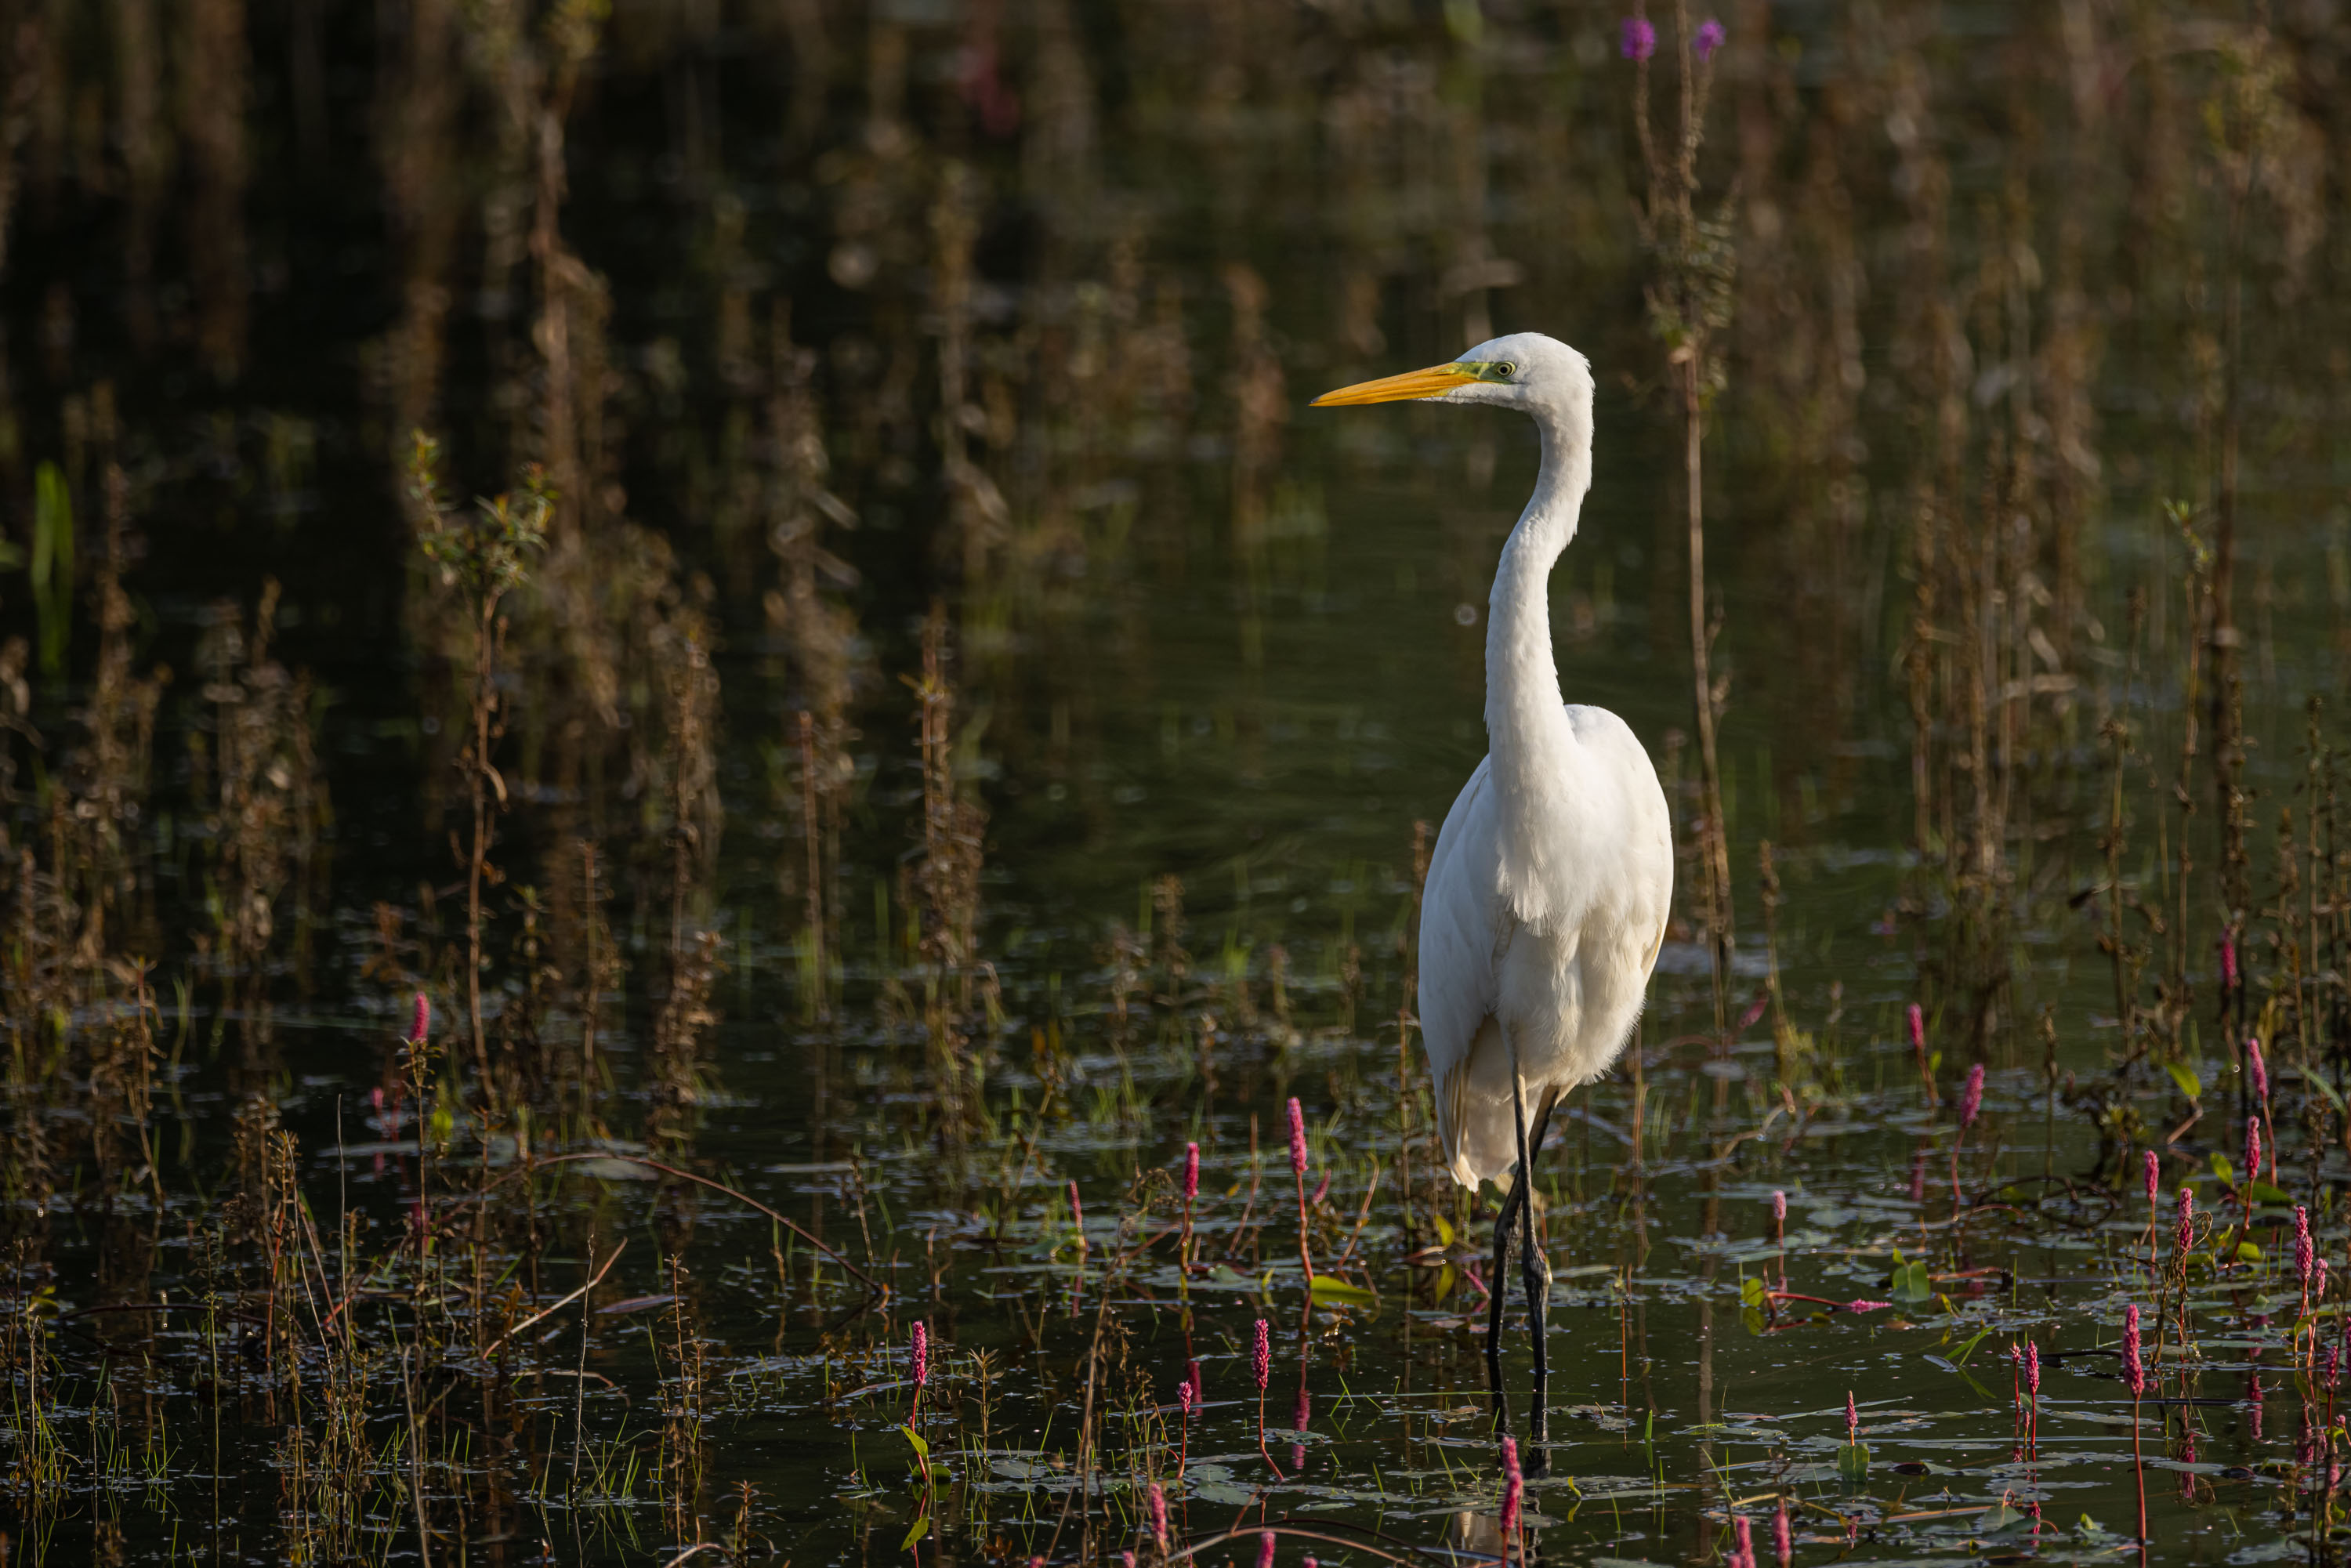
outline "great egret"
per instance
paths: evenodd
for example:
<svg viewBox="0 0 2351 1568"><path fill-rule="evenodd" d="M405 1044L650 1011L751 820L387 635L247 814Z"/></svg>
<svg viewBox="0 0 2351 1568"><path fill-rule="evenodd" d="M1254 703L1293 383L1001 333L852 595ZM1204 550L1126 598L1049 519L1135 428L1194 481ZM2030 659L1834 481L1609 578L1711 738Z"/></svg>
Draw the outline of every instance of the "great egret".
<svg viewBox="0 0 2351 1568"><path fill-rule="evenodd" d="M1606 1071L1621 1052L1638 1015L1668 920L1674 866L1669 812L1652 762L1625 721L1603 708L1563 703L1551 643L1548 574L1574 533L1592 475L1594 383L1583 355L1548 336L1522 332L1488 340L1455 361L1325 392L1315 407L1414 400L1501 405L1530 414L1541 434L1541 463L1533 494L1502 549L1490 596L1486 650L1488 752L1447 813L1428 869L1420 930L1419 1013L1451 1175L1464 1186L1513 1174L1497 1225L1487 1352L1499 1425L1507 1421L1499 1350L1510 1224L1520 1220L1522 1280L1535 1351L1531 1435L1543 1440L1547 1376L1543 1311L1550 1274L1534 1243L1528 1176L1561 1096ZM1526 1115L1529 1098L1536 1105L1531 1142Z"/></svg>

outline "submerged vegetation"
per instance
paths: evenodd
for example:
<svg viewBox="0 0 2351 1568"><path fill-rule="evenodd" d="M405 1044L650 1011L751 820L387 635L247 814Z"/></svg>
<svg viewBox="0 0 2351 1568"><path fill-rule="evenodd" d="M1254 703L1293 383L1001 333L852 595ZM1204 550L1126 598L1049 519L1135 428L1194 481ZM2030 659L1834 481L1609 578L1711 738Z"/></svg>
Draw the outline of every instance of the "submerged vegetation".
<svg viewBox="0 0 2351 1568"><path fill-rule="evenodd" d="M2351 860L2337 841L2351 655L2342 29L2323 6L1880 5L1647 15L1562 4L847 4L844 0L16 3L0 47L0 1556L40 1562L1289 1562L2331 1559L2351 1526L2339 1383L2351 1342ZM1414 410L1326 427L1298 391L1448 358L1500 328L1547 329L1588 351L1603 381L1597 489L1553 588L1565 685L1634 723L1676 807L1681 900L1646 1019L1615 1076L1569 1103L1531 1196L1551 1266L1558 1396L1548 1455L1496 1442L1480 1352L1494 1201L1445 1177L1415 1033L1414 930L1433 823L1479 752L1479 606L1531 459L1524 431Z"/></svg>

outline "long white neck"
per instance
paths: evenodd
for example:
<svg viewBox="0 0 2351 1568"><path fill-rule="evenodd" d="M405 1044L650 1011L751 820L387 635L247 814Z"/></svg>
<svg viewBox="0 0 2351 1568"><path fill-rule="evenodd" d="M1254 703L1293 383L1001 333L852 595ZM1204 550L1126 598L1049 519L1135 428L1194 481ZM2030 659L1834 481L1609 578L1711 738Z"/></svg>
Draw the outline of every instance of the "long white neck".
<svg viewBox="0 0 2351 1568"><path fill-rule="evenodd" d="M1499 795L1503 891L1520 920L1541 925L1551 914L1553 863L1573 847L1558 842L1562 798L1575 776L1578 745L1565 713L1552 648L1548 605L1548 580L1552 569L1574 534L1592 475L1591 414L1587 407L1558 412L1534 411L1541 439L1541 465L1534 493L1502 550L1490 596L1486 660L1490 779Z"/></svg>

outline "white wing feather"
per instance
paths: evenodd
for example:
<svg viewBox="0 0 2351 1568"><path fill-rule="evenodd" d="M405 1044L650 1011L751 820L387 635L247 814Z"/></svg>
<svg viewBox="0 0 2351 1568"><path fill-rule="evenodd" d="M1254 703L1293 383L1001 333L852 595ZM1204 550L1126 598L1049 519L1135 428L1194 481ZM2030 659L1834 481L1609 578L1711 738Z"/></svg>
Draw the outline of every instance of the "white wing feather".
<svg viewBox="0 0 2351 1568"><path fill-rule="evenodd" d="M1560 797L1573 800L1575 861L1540 868L1547 897L1539 928L1513 914L1514 894L1533 881L1527 867L1507 864L1490 759L1482 762L1454 801L1433 852L1424 899L1420 936L1419 1019L1437 1093L1438 1121L1453 1176L1466 1186L1506 1173L1516 1162L1507 1036L1517 1043L1530 1107L1598 1077L1615 1061L1637 1018L1669 913L1673 868L1669 814L1653 765L1627 726L1604 709L1568 704L1566 713L1575 743L1555 764L1573 774L1557 780Z"/></svg>

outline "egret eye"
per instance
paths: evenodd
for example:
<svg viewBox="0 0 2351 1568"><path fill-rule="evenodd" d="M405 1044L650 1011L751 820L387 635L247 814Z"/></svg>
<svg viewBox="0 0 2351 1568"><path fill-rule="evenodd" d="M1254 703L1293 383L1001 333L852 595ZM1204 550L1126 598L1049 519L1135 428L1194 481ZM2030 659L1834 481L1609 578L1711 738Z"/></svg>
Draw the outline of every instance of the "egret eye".
<svg viewBox="0 0 2351 1568"><path fill-rule="evenodd" d="M1502 361L1495 364L1491 369L1496 379L1507 380L1515 374L1517 368L1513 362Z"/></svg>

